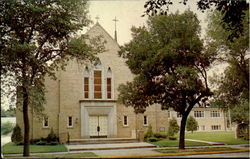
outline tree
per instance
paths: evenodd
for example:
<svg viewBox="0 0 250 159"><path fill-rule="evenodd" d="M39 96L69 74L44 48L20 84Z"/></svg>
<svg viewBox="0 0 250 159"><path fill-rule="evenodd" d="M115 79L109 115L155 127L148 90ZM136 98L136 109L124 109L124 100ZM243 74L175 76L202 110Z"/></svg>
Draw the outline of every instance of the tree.
<svg viewBox="0 0 250 159"><path fill-rule="evenodd" d="M222 108L226 111L230 108L232 115L232 120L238 123L244 122L249 124L249 117L248 119L249 109L247 108L249 105L249 55L249 12L247 11L244 18L242 23L243 27L242 35L232 41L228 41L225 37L230 34L230 31L226 30L222 27L221 16L224 15L220 12L214 12L210 13L209 18L209 26L208 35L210 39L210 45L216 48L217 52L217 60L219 64L224 63L228 64L226 68L222 74L216 75L214 77L211 81L215 85L216 89L215 94L215 98L212 105L217 105ZM241 111L242 115L239 115L239 111Z"/></svg>
<svg viewBox="0 0 250 159"><path fill-rule="evenodd" d="M161 104L162 109L172 108L182 115L180 134L179 148L184 150L185 146L184 142L186 122L188 116L194 105L204 103L212 94L207 84L207 74L206 72L213 60L213 51L205 51L202 42L199 38L200 27L199 22L195 14L188 10L181 14L177 13L164 16L156 16L149 18L147 27L132 28L132 35L133 39L128 43L121 47L120 55L126 59L126 62L135 77L133 81L119 87L119 101L128 106L134 107L136 113L143 113L147 107L155 103Z"/></svg>
<svg viewBox="0 0 250 159"><path fill-rule="evenodd" d="M168 137L172 137L177 133L179 132L179 126L177 122L176 118L174 118L170 120L169 123L168 133Z"/></svg>
<svg viewBox="0 0 250 159"><path fill-rule="evenodd" d="M21 129L17 123L13 130L13 132L11 136L11 141L15 143L16 144L21 144L23 142L23 138L22 134Z"/></svg>
<svg viewBox="0 0 250 159"><path fill-rule="evenodd" d="M87 26L90 22L87 16L87 1L75 0L70 1L66 0L25 0L15 1L3 0L0 5L0 25L1 43L0 48L1 54L0 58L1 62L1 73L6 77L12 76L14 80L8 82L6 85L10 85L19 88L18 93L21 98L20 108L23 112L24 132L24 147L23 156L29 156L29 125L28 106L36 112L43 111L42 106L45 101L44 96L44 82L45 76L55 78L55 70L64 68L68 60L72 59L76 59L80 62L97 60L96 59L95 55L103 49L103 45L99 42L101 38L91 39L86 36L77 37L76 34L80 29Z"/></svg>
<svg viewBox="0 0 250 159"><path fill-rule="evenodd" d="M245 15L245 11L250 9L249 8L249 3L245 0L198 0L197 3L198 9L203 10L201 11L215 7L215 11L216 10L224 14L221 18L221 21L223 21L222 25L225 30L231 31L231 32L227 37L227 39L231 41L235 38L238 38L241 34L242 36L243 26L242 22L243 20ZM144 8L146 8L145 14L143 16L146 14L152 16L157 15L158 13L162 15L166 15L169 10L169 7L175 3L174 0L147 0L145 3ZM183 4L185 5L187 4L188 0L182 0L178 2Z"/></svg>
<svg viewBox="0 0 250 159"><path fill-rule="evenodd" d="M191 131L193 134L193 131L196 131L198 127L198 123L193 116L190 116L187 120L187 128L186 126L187 130L187 131Z"/></svg>

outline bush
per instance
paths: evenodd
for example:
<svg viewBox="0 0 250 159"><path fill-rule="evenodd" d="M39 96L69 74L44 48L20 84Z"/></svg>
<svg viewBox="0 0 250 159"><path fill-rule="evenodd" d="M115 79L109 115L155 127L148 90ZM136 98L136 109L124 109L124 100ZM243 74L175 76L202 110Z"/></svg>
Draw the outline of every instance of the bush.
<svg viewBox="0 0 250 159"><path fill-rule="evenodd" d="M177 140L177 138L175 137L170 136L169 139L170 140Z"/></svg>
<svg viewBox="0 0 250 159"><path fill-rule="evenodd" d="M149 139L148 137L148 142L156 142L160 140L155 137L150 137Z"/></svg>
<svg viewBox="0 0 250 159"><path fill-rule="evenodd" d="M58 142L58 138L55 133L54 134L53 127L47 137L47 141L48 143L53 142Z"/></svg>
<svg viewBox="0 0 250 159"><path fill-rule="evenodd" d="M60 143L58 141L54 141L50 143L48 144L50 145L58 145Z"/></svg>
<svg viewBox="0 0 250 159"><path fill-rule="evenodd" d="M23 137L22 136L21 129L17 123L13 130L13 132L11 136L11 141L15 143L15 144L19 144L23 142Z"/></svg>
<svg viewBox="0 0 250 159"><path fill-rule="evenodd" d="M40 141L35 144L37 145L46 145L48 143L46 141L40 140Z"/></svg>
<svg viewBox="0 0 250 159"><path fill-rule="evenodd" d="M154 133L153 135L154 137L159 139L162 138L167 138L167 135L165 134L158 133Z"/></svg>
<svg viewBox="0 0 250 159"><path fill-rule="evenodd" d="M190 116L187 120L186 126L187 130L187 131L191 131L193 133L194 130L195 132L198 128L198 123L194 117L192 116Z"/></svg>
<svg viewBox="0 0 250 159"><path fill-rule="evenodd" d="M179 128L179 126L176 119L174 117L173 119L169 121L169 125L168 134L169 137L173 137L177 132L178 134Z"/></svg>
<svg viewBox="0 0 250 159"><path fill-rule="evenodd" d="M13 130L14 126L12 123L8 122L4 123L1 125L1 135L7 135L8 134Z"/></svg>
<svg viewBox="0 0 250 159"><path fill-rule="evenodd" d="M149 138L154 136L153 135L152 127L153 126L149 125L147 131L144 136L144 141L148 141Z"/></svg>

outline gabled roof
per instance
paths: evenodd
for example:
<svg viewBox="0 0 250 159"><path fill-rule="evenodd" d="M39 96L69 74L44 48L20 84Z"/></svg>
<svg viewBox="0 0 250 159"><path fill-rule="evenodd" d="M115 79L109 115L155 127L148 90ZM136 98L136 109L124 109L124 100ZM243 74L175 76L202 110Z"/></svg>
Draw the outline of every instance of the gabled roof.
<svg viewBox="0 0 250 159"><path fill-rule="evenodd" d="M100 30L109 37L112 41L113 42L120 48L119 44L117 42L104 28L97 22L96 24L89 29L86 33L87 34L89 34L91 31L96 30Z"/></svg>

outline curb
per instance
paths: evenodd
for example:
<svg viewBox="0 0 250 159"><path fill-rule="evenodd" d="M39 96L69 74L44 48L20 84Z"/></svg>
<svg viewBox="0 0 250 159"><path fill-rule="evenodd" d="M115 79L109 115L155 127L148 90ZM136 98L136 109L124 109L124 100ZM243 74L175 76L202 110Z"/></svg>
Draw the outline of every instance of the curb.
<svg viewBox="0 0 250 159"><path fill-rule="evenodd" d="M235 150L225 151L221 151L205 152L192 152L176 153L168 153L156 154L152 154L138 155L134 155L118 156L105 156L91 157L87 157L88 158L136 158L151 157L155 157L172 156L177 156L194 155L208 154L212 154L229 153L234 153L245 152L249 152L249 150L247 149L243 149L241 150ZM86 157L82 157L82 158L86 158Z"/></svg>

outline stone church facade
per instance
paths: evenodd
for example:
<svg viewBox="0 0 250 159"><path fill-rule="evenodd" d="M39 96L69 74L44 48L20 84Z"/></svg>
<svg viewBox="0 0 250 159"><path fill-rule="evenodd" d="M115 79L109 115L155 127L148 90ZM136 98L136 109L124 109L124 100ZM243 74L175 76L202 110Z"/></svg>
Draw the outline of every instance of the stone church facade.
<svg viewBox="0 0 250 159"><path fill-rule="evenodd" d="M140 132L146 131L148 126L152 124L153 132L159 132L166 133L168 124L167 111L162 111L160 105L153 105L147 109L144 114L135 114L132 107L127 107L117 102L118 93L119 93L117 89L120 84L133 80L133 76L129 69L126 65L124 59L118 56L119 47L118 43L105 31L99 23L96 23L87 33L89 36L97 36L101 35L106 41L105 47L106 51L98 55L101 63L97 65L88 64L84 65L79 64L75 61L70 61L65 70L56 72L57 80L54 80L47 78L45 82L46 90L46 103L44 106L45 110L44 113L49 117L39 120L31 110L30 117L30 139L37 139L43 137L47 137L52 128L59 137L63 134L69 134L70 139L74 139L97 138L101 137L110 138L137 138L139 130ZM22 114L17 111L17 122L23 130Z"/></svg>
<svg viewBox="0 0 250 159"><path fill-rule="evenodd" d="M118 56L119 47L118 43L111 37L98 22L86 33L91 36L97 36L101 35L106 41L105 47L106 51L98 55L101 63L97 65L89 64L82 65L73 60L68 63L65 71L60 71L56 72L57 80L46 78L45 82L46 92L46 101L44 113L47 115L47 118L39 119L32 111L29 111L30 125L30 139L37 139L47 137L52 128L59 138L70 138L70 140L77 140L93 138L125 138L138 139L147 129L150 124L154 132L167 133L169 120L175 117L180 124L180 119L174 110L161 110L161 106L156 104L147 108L145 114L135 114L132 107L127 107L117 102L118 90L119 85L133 80L133 75L127 67L123 58ZM214 116L205 115L206 118L197 118L199 125L199 130L203 131L220 130L225 130L226 120L222 111L220 111L220 115L210 120ZM17 108L16 121L24 133L22 113ZM207 114L212 113L207 109L198 112ZM219 111L217 108L213 108L211 111ZM195 113L197 107L191 113ZM216 124L211 124L212 120Z"/></svg>

